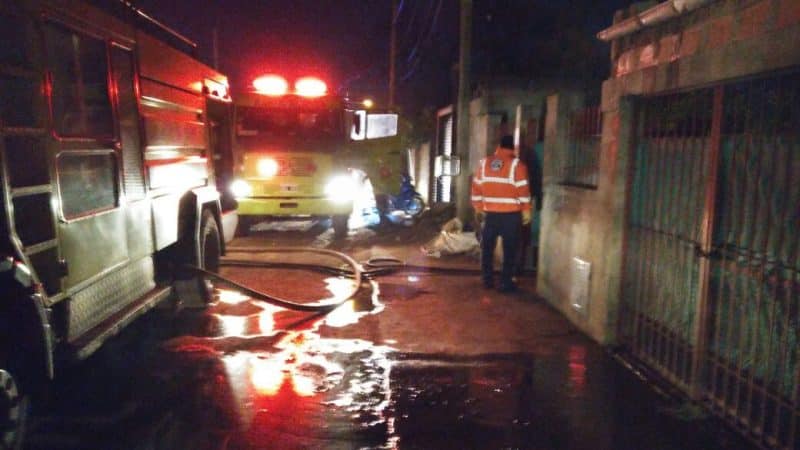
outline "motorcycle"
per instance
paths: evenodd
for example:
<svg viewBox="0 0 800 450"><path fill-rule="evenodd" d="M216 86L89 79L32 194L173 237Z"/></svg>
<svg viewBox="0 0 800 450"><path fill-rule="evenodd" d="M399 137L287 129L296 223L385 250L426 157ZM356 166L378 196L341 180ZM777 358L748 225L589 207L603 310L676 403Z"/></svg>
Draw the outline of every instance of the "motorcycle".
<svg viewBox="0 0 800 450"><path fill-rule="evenodd" d="M410 225L421 215L425 208L425 203L421 195L417 192L408 175L404 174L401 178L400 192L396 195L387 194L384 200L384 204L382 210L382 215L390 222L395 224Z"/></svg>

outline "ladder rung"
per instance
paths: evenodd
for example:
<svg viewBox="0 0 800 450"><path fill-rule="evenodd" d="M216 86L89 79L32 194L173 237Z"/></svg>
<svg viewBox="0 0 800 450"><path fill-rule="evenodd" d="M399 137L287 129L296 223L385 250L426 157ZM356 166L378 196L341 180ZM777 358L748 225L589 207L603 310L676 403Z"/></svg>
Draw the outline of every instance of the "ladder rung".
<svg viewBox="0 0 800 450"><path fill-rule="evenodd" d="M25 247L24 250L25 254L29 256L40 253L47 250L58 247L58 242L55 238L51 240L45 241Z"/></svg>
<svg viewBox="0 0 800 450"><path fill-rule="evenodd" d="M51 193L52 189L51 185L47 184L48 185L39 185L19 188L15 188L11 190L11 194L12 198L17 198L21 197L34 195L47 193Z"/></svg>

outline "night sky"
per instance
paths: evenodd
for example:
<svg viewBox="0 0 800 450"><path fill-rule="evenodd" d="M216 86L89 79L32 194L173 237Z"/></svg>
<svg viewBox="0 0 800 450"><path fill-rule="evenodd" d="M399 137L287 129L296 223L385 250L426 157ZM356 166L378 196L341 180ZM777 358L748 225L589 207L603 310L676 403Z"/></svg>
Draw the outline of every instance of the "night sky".
<svg viewBox="0 0 800 450"><path fill-rule="evenodd" d="M219 39L219 69L231 77L234 87L247 85L258 73L282 73L290 77L309 74L321 75L336 90L356 96L370 96L385 103L387 90L391 0L222 0L199 2L195 0L135 0L136 5L200 44L200 59L212 64L212 28L217 27ZM490 76L514 76L526 79L547 78L575 79L597 87L608 74L609 47L595 39L596 32L610 25L614 11L631 3L625 0L512 0L498 1L474 0L473 21L472 71L475 81ZM398 20L397 97L399 106L412 115L424 108L436 108L452 102L455 83L454 67L458 57L458 0L397 0L401 8Z"/></svg>

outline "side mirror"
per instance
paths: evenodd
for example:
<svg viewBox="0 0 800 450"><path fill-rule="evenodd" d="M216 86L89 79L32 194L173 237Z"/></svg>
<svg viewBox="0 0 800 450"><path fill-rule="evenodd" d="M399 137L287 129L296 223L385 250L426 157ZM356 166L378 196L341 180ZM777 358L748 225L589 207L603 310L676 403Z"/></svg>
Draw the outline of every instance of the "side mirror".
<svg viewBox="0 0 800 450"><path fill-rule="evenodd" d="M366 111L362 110L358 110L352 112L351 119L351 123L350 138L353 140L364 140L366 137L366 121L367 115Z"/></svg>
<svg viewBox="0 0 800 450"><path fill-rule="evenodd" d="M434 161L434 177L447 176L458 176L460 173L460 157L452 155L438 155Z"/></svg>
<svg viewBox="0 0 800 450"><path fill-rule="evenodd" d="M376 139L395 136L398 134L398 115L390 113L369 113L365 110L357 110L351 112L350 119L350 140L365 140Z"/></svg>

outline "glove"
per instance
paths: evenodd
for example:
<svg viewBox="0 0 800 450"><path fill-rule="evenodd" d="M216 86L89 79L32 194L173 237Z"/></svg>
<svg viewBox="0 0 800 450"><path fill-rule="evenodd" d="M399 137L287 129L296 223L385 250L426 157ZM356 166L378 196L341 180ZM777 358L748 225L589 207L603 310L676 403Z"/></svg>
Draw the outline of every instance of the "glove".
<svg viewBox="0 0 800 450"><path fill-rule="evenodd" d="M531 210L524 210L520 213L522 213L522 225L526 226L530 224L531 222Z"/></svg>

